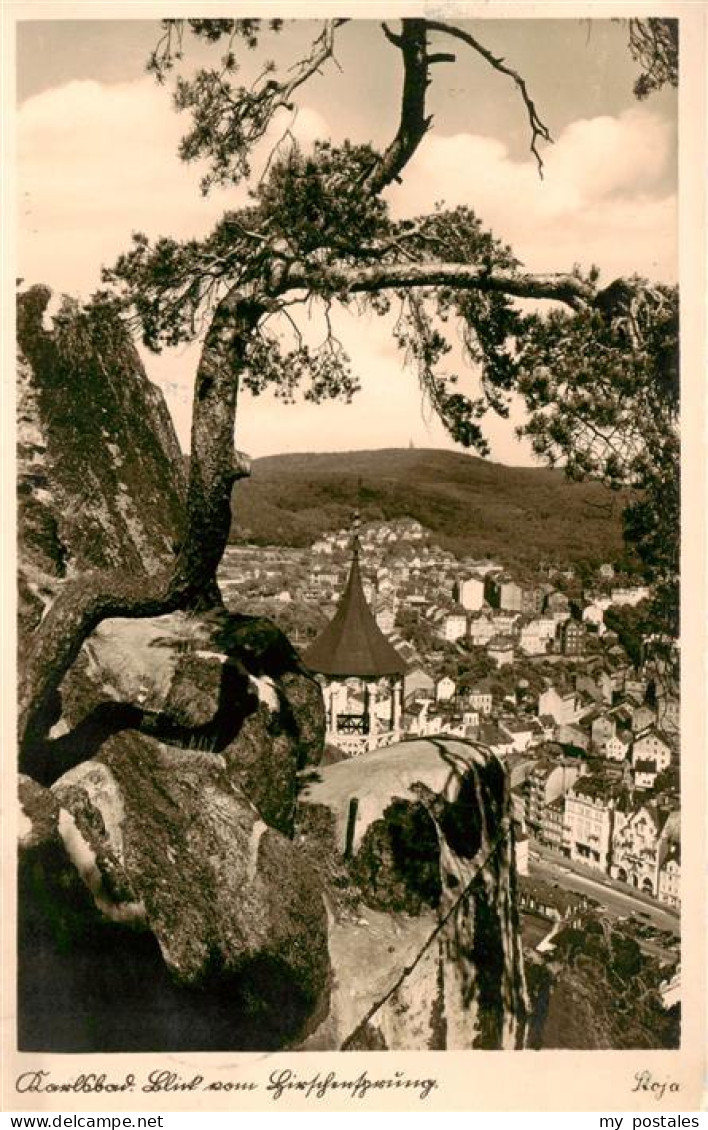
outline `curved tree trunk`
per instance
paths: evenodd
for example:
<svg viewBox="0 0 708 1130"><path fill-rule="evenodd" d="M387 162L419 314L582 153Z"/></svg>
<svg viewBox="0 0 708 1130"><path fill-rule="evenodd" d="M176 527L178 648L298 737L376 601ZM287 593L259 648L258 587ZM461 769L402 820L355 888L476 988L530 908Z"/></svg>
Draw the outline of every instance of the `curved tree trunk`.
<svg viewBox="0 0 708 1130"><path fill-rule="evenodd" d="M238 382L245 365L249 338L263 310L255 301L228 296L217 309L205 339L196 376L193 407L192 440L185 535L173 570L153 578L127 577L121 572L93 572L68 580L38 627L20 661L18 696L18 742L23 769L31 774L32 749L41 743L56 719L56 693L65 674L76 659L85 639L102 621L110 617L138 618L165 614L179 609L212 606L221 602L215 575L228 540L231 520L230 504L233 481L243 475L242 462L236 455L233 441Z"/></svg>

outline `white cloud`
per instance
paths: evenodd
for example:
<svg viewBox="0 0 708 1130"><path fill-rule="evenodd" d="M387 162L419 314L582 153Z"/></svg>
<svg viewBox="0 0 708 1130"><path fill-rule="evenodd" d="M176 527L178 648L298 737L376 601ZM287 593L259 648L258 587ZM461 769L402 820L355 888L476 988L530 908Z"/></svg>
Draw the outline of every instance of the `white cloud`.
<svg viewBox="0 0 708 1130"><path fill-rule="evenodd" d="M185 165L177 156L178 143L188 124L188 119L174 111L167 91L146 78L140 82L107 86L91 81L76 81L28 99L18 114L18 178L20 185L19 271L29 280L41 280L56 288L86 295L100 283L100 266L109 264L128 246L132 231L183 238L199 237L207 232L228 207L237 207L247 201L244 187L217 190L204 199L198 187L203 170L198 165ZM291 124L294 134L306 144L326 130L326 124L316 111L304 109ZM284 123L274 126L273 137L280 137Z"/></svg>

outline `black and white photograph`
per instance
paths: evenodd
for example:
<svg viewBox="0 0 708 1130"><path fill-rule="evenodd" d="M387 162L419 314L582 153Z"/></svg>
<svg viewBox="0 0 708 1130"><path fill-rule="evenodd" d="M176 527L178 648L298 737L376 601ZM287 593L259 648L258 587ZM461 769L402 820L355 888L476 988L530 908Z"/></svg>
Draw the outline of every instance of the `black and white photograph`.
<svg viewBox="0 0 708 1130"><path fill-rule="evenodd" d="M25 1063L98 1054L286 1053L295 1072L299 1053L512 1052L678 1052L682 1046L682 759L681 408L705 371L685 366L679 302L679 111L685 24L674 9L600 14L468 16L463 5L395 6L376 16L226 5L193 17L182 3L171 12L18 13L15 38L16 563L18 808L15 1047ZM366 1060L418 1100L429 1081L418 1066L396 1080L385 1055ZM29 1066L23 1077L39 1102L43 1085Z"/></svg>

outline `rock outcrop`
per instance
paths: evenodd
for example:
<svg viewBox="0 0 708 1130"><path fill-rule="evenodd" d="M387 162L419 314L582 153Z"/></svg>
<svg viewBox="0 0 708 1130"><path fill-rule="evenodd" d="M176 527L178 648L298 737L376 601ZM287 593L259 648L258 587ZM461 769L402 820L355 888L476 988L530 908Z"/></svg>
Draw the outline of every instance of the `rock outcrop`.
<svg viewBox="0 0 708 1130"><path fill-rule="evenodd" d="M408 1049L517 1048L523 1045L527 1007L515 895L515 878L507 777L499 760L484 747L452 739L422 739L388 747L354 760L320 768L303 796L301 827L306 844L330 843L330 854L348 847L350 877L362 896L359 908L341 902L342 875L324 877L331 909L330 950L333 968L332 1006L325 1022L307 1043L307 1049L330 1046L348 1049Z"/></svg>
<svg viewBox="0 0 708 1130"><path fill-rule="evenodd" d="M36 760L33 775L44 784L50 784L75 765L94 755L110 735L133 728L151 733L178 748L220 753L230 780L244 791L266 823L291 837L293 831L298 771L317 760L321 752L324 717L321 695L315 681L303 671L289 641L268 621L216 611L198 616L178 613L135 621L117 619L104 621L84 645L81 656L60 687L62 718L53 731L54 740L41 763Z"/></svg>
<svg viewBox="0 0 708 1130"><path fill-rule="evenodd" d="M291 841L268 826L229 779L221 758L171 749L134 732L107 741L98 760L83 763L48 790L26 781L20 793L25 831L21 848L21 919L20 1041L23 1048L62 1051L268 1049L280 1047L299 1035L327 1008L329 966L326 917L319 886Z"/></svg>
<svg viewBox="0 0 708 1130"><path fill-rule="evenodd" d="M51 741L27 763L33 779L23 778L19 968L21 1045L26 1049L89 1050L132 1048L273 1048L299 1036L326 1007L329 965L324 904L319 887L292 841L298 770L321 754L324 727L320 691L301 668L291 644L271 623L218 611L203 617L178 613L154 619L104 621L92 635L60 686ZM107 312L85 312L65 302L50 328L45 322L49 291L34 287L18 301L20 649L65 580L95 568L149 575L170 565L180 536L184 498L183 462L161 393L149 383L124 328Z"/></svg>
<svg viewBox="0 0 708 1130"><path fill-rule="evenodd" d="M527 1007L514 902L513 850L506 779L498 761L484 748L453 740L406 743L339 764L319 765L325 748L322 696L286 638L268 621L216 611L104 622L89 637L56 694L50 740L28 757L20 788L19 1039L21 1049L42 1051L347 1049L508 1048L522 1044ZM82 312L66 302L50 328L44 324L49 292L35 287L19 300L19 574L21 647L66 579L96 568L148 575L169 566L180 538L184 496L183 465L163 400L148 380L121 324L107 311Z"/></svg>

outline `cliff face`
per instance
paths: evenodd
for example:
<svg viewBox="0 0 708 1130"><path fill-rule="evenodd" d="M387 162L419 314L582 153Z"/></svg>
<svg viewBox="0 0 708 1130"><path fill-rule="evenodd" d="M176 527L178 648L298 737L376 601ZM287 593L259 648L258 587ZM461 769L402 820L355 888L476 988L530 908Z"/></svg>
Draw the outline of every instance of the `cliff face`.
<svg viewBox="0 0 708 1130"><path fill-rule="evenodd" d="M123 326L112 315L85 314L66 301L49 329L43 322L51 293L44 287L33 287L18 299L18 501L21 536L19 585L21 630L32 631L62 577L94 568L119 568L135 573L153 572L169 565L180 536L185 490L181 458L174 430L161 392L148 380L135 349Z"/></svg>
<svg viewBox="0 0 708 1130"><path fill-rule="evenodd" d="M304 840L314 845L328 836L332 855L349 840L352 905L341 905L342 875L325 876L333 922L330 947L334 977L333 1000L328 1018L306 1048L326 1047L330 1041L347 1049L513 1049L523 1046L527 1006L515 897L515 877L507 779L500 761L485 748L452 739L423 739L388 747L356 760L319 768L300 805Z"/></svg>
<svg viewBox="0 0 708 1130"><path fill-rule="evenodd" d="M216 610L208 614L104 621L90 637L60 687L51 739L29 764L20 788L19 1037L22 1049L60 1051L400 1048L516 1047L523 1041L526 1004L513 894L514 876L506 784L500 765L489 752L462 742L409 743L338 765L319 768L325 738L322 696L286 638L269 622ZM65 306L50 330L42 323L49 292L36 287L19 302L19 563L21 642L32 632L65 578L99 568L148 575L169 565L180 536L184 495L182 463L164 402L147 379L122 327L112 319ZM359 813L349 859L343 855L349 800L359 798Z"/></svg>

